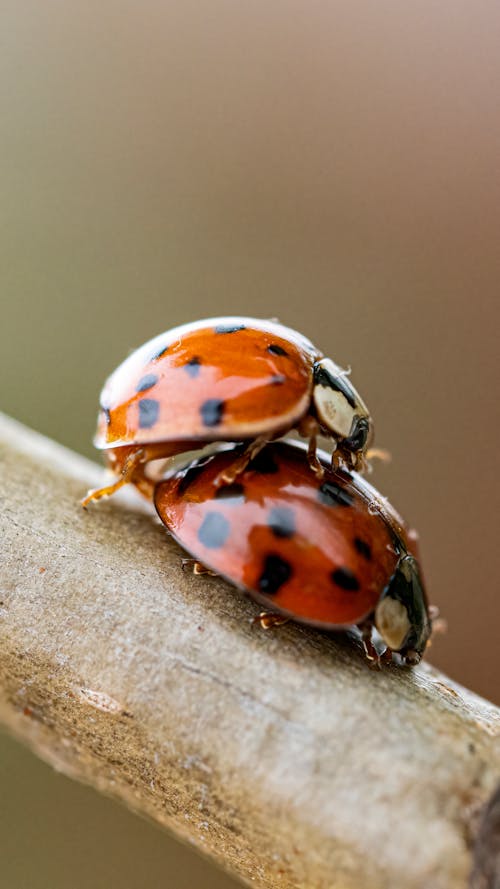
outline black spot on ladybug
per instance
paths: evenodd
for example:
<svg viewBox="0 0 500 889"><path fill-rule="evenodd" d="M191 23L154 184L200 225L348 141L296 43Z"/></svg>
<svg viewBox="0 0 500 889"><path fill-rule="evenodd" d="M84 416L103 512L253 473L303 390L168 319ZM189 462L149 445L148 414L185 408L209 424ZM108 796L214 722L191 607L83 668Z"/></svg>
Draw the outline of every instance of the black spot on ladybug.
<svg viewBox="0 0 500 889"><path fill-rule="evenodd" d="M237 482L219 487L215 492L214 499L228 501L240 501L244 500L244 488L242 484Z"/></svg>
<svg viewBox="0 0 500 889"><path fill-rule="evenodd" d="M202 420L205 426L212 427L219 425L222 419L225 405L223 400L215 399L208 399L200 406L200 412Z"/></svg>
<svg viewBox="0 0 500 889"><path fill-rule="evenodd" d="M155 374L149 374L141 378L136 387L136 392L140 393L149 389L153 387L158 381L158 376Z"/></svg>
<svg viewBox="0 0 500 889"><path fill-rule="evenodd" d="M275 507L270 511L268 523L270 528L275 536L279 538L291 538L295 532L295 523L293 510L286 507Z"/></svg>
<svg viewBox="0 0 500 889"><path fill-rule="evenodd" d="M354 544L355 548L359 554L363 556L367 561L370 561L372 557L372 553L370 545L364 540L360 538L356 537L354 540Z"/></svg>
<svg viewBox="0 0 500 889"><path fill-rule="evenodd" d="M208 457L195 463L186 469L179 483L177 489L177 494L181 496L185 494L188 488L203 471L205 466L210 460L210 455Z"/></svg>
<svg viewBox="0 0 500 889"><path fill-rule="evenodd" d="M338 586L347 591L355 592L355 591L359 590L359 581L351 570L346 567L340 567L331 572L331 580Z"/></svg>
<svg viewBox="0 0 500 889"><path fill-rule="evenodd" d="M286 379L285 375L281 374L276 374L271 377L270 381L271 385L280 385L285 383Z"/></svg>
<svg viewBox="0 0 500 889"><path fill-rule="evenodd" d="M245 324L236 324L234 325L218 325L214 328L216 334L228 334L247 329Z"/></svg>
<svg viewBox="0 0 500 889"><path fill-rule="evenodd" d="M355 499L346 491L338 485L332 482L326 481L320 487L318 491L318 496L321 503L330 506L351 506Z"/></svg>
<svg viewBox="0 0 500 889"><path fill-rule="evenodd" d="M230 523L221 513L211 512L206 515L198 531L198 539L206 548L215 549L222 547L226 541L230 531Z"/></svg>
<svg viewBox="0 0 500 889"><path fill-rule="evenodd" d="M262 474L273 474L279 472L279 467L274 460L270 451L266 449L261 451L252 459L248 465L248 470L256 471Z"/></svg>
<svg viewBox="0 0 500 889"><path fill-rule="evenodd" d="M138 402L139 412L139 428L144 429L152 428L157 422L159 414L159 403L157 400L144 398Z"/></svg>
<svg viewBox="0 0 500 889"><path fill-rule="evenodd" d="M352 386L345 375L335 375L322 365L318 364L314 370L314 382L316 385L323 386L342 393L350 406L354 409L356 406L356 396Z"/></svg>
<svg viewBox="0 0 500 889"><path fill-rule="evenodd" d="M196 378L200 372L200 368L201 362L199 356L194 356L184 365L184 369L188 375L192 378Z"/></svg>
<svg viewBox="0 0 500 889"><path fill-rule="evenodd" d="M272 344L267 347L268 352L273 355L287 357L288 355L287 351L284 348L277 344Z"/></svg>
<svg viewBox="0 0 500 889"><path fill-rule="evenodd" d="M271 554L266 557L263 571L258 581L259 590L263 593L268 594L276 593L282 585L288 581L292 574L292 569L289 563L278 555Z"/></svg>
<svg viewBox="0 0 500 889"><path fill-rule="evenodd" d="M168 352L169 346L165 346L151 356L151 361L155 361L160 359Z"/></svg>

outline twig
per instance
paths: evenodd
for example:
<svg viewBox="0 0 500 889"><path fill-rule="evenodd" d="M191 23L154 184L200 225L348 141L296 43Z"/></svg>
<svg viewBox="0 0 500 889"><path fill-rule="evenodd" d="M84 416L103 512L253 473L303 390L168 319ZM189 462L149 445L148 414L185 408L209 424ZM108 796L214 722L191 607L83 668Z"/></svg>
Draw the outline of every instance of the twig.
<svg viewBox="0 0 500 889"><path fill-rule="evenodd" d="M0 719L53 766L116 797L197 845L254 886L320 889L465 889L472 866L472 846L479 812L500 778L500 711L425 665L412 671L394 667L371 672L353 643L291 625L266 633L253 623L257 608L218 578L196 577L182 571L180 551L153 516L131 495L123 494L83 512L78 501L89 487L101 483L102 475L94 465L4 418L0 423L1 509L0 654Z"/></svg>

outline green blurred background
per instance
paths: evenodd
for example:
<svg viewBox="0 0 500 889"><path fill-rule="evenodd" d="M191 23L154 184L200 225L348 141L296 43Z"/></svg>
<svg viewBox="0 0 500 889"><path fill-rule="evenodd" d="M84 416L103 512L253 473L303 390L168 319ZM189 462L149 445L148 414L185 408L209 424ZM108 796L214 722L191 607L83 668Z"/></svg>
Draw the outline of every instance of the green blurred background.
<svg viewBox="0 0 500 889"><path fill-rule="evenodd" d="M301 330L340 363L353 365L353 378L376 417L377 442L394 453L391 466L377 466L373 480L419 530L430 596L449 621L449 633L433 645L429 659L469 686L500 703L497 661L500 553L497 541L499 412L497 378L500 266L500 114L500 8L496 2L335 2L188 0L178 3L79 0L3 2L0 11L1 256L0 391L3 410L88 456L102 380L134 346L177 323L218 313L274 316ZM183 847L109 801L50 772L6 738L0 737L0 889L136 889L199 887L227 889L235 884Z"/></svg>

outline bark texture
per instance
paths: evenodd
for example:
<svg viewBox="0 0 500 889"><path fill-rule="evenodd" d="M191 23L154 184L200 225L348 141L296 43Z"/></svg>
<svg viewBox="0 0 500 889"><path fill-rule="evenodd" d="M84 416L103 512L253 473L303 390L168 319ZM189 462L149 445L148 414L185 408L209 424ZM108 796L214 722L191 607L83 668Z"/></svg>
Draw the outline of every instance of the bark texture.
<svg viewBox="0 0 500 889"><path fill-rule="evenodd" d="M370 670L354 644L291 625L267 633L252 623L258 609L221 580L182 572L181 552L140 499L127 491L84 512L78 502L89 487L103 481L98 467L7 419L0 420L0 721L57 768L112 795L187 839L253 886L292 889L466 889L473 864L473 848L490 841L484 823L488 811L484 807L500 778L500 711L425 664L416 669ZM475 879L486 880L478 862Z"/></svg>

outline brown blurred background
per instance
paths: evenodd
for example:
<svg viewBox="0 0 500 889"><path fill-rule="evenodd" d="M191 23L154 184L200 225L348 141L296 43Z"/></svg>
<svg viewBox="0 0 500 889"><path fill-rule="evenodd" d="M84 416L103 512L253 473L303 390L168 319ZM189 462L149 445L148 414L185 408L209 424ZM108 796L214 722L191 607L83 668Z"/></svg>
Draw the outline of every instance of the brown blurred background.
<svg viewBox="0 0 500 889"><path fill-rule="evenodd" d="M430 595L449 621L449 633L434 644L429 659L478 692L500 703L497 661L500 557L497 536L499 410L496 372L500 315L500 113L500 8L496 2L458 0L348 4L290 0L243 3L220 0L159 4L152 1L23 2L2 4L1 97L2 116L0 393L3 410L89 456L99 390L106 374L137 344L174 324L212 314L275 316L305 333L338 362L348 364L376 419L377 443L393 451L392 465L377 467L373 480L419 530ZM0 737L0 886L8 889L219 886L233 885L188 852L110 803L51 774L6 739ZM47 798L56 809L46 818Z"/></svg>

